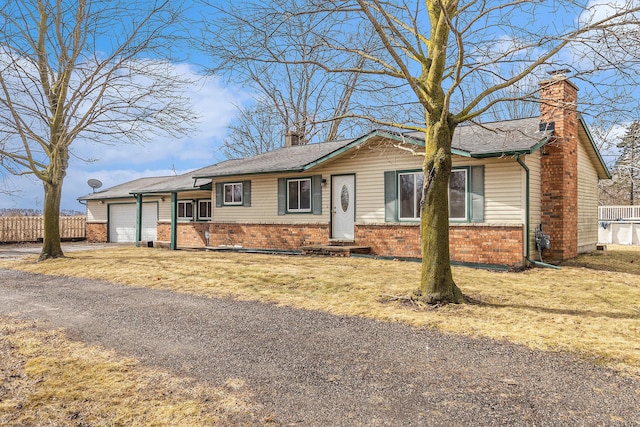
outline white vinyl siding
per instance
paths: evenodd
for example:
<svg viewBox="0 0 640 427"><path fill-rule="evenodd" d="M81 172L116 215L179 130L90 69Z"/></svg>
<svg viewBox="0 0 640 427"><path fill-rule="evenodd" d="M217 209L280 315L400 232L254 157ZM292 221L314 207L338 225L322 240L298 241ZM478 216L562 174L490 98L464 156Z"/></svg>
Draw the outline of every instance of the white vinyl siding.
<svg viewBox="0 0 640 427"><path fill-rule="evenodd" d="M533 254L537 252L535 245L535 228L541 223L541 160L540 153L539 151L523 158L530 172L530 225L529 242L530 254Z"/></svg>
<svg viewBox="0 0 640 427"><path fill-rule="evenodd" d="M584 146L582 140L578 144L578 173L577 177L578 181L578 251L583 252L595 249L598 239L598 179L597 172Z"/></svg>
<svg viewBox="0 0 640 427"><path fill-rule="evenodd" d="M493 160L487 163L485 167L485 222L499 224L523 224L525 220L524 175L523 168L512 158L501 160Z"/></svg>
<svg viewBox="0 0 640 427"><path fill-rule="evenodd" d="M88 200L86 205L87 215L87 222L90 223L101 222L103 223L107 221L107 209L108 205L105 203L101 203L96 200Z"/></svg>

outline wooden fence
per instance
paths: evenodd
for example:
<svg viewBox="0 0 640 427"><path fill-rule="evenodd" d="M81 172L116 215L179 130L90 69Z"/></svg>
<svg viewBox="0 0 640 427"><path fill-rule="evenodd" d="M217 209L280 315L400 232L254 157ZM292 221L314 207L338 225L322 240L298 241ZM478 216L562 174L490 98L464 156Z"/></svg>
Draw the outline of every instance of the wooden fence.
<svg viewBox="0 0 640 427"><path fill-rule="evenodd" d="M44 226L43 217L0 217L0 242L35 242L43 239L43 230ZM60 216L60 229L61 239L69 240L80 239L85 239L86 216Z"/></svg>

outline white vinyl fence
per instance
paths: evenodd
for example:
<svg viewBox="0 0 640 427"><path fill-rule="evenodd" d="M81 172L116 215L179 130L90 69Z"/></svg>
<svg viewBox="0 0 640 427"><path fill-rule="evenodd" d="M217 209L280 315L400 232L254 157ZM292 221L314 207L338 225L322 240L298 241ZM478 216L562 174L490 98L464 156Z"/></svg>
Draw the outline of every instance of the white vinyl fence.
<svg viewBox="0 0 640 427"><path fill-rule="evenodd" d="M600 206L599 211L598 243L603 244L640 245L640 206Z"/></svg>

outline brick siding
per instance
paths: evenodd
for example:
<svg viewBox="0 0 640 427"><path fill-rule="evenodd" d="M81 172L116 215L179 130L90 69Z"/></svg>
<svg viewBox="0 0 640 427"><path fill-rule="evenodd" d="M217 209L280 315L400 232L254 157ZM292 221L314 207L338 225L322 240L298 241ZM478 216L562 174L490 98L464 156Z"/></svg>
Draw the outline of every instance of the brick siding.
<svg viewBox="0 0 640 427"><path fill-rule="evenodd" d="M87 242L94 243L107 243L107 223L86 223L86 238Z"/></svg>
<svg viewBox="0 0 640 427"><path fill-rule="evenodd" d="M206 222L178 222L176 232L177 236L177 248L205 248L206 244L205 232L208 231L210 224ZM163 223L158 223L157 234L157 240L161 242L171 242L171 224L162 222Z"/></svg>
<svg viewBox="0 0 640 427"><path fill-rule="evenodd" d="M222 223L211 223L209 228L210 234L210 246L240 246L248 248L261 249L298 250L301 246L327 244L329 236L329 226L325 224L252 224Z"/></svg>
<svg viewBox="0 0 640 427"><path fill-rule="evenodd" d="M522 225L506 226L496 226L466 225L451 225L449 229L450 257L452 261L464 263L506 265L521 265L523 261L523 229ZM370 246L373 254L384 256L411 257L421 258L420 225L385 224L383 225L357 225L355 235L356 239L355 244Z"/></svg>
<svg viewBox="0 0 640 427"><path fill-rule="evenodd" d="M210 239L209 246L238 246L255 249L300 250L302 246L327 244L329 240L329 226L321 224L314 225L296 224L215 224L209 224ZM450 241L452 261L468 263L504 265L521 265L523 261L523 227L519 225L510 226L452 225L450 229ZM388 224L377 225L356 225L354 245L371 247L372 254L381 256L421 258L420 225ZM179 237L178 247L184 246Z"/></svg>

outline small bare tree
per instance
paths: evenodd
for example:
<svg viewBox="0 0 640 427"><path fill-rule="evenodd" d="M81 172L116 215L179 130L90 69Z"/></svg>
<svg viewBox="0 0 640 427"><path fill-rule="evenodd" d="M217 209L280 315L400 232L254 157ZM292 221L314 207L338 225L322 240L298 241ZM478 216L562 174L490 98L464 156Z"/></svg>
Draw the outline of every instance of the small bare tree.
<svg viewBox="0 0 640 427"><path fill-rule="evenodd" d="M276 0L267 2L252 0L245 0L224 4L219 2L202 0L214 13L214 18L205 23L206 30L203 39L204 53L215 63L210 72L227 77L229 81L242 85L255 93L254 105L246 108L232 126L225 142L225 154L230 157L244 157L283 146L285 132L292 132L300 136L300 144L327 141L368 131L371 126L370 122L352 113L363 108L370 98L385 98L389 101L400 94L395 88L384 91L379 84L372 84L377 76L363 75L359 72L368 62L367 55L356 56L346 55L338 50L331 51L324 48L325 38L339 23L329 15L322 16L307 12L308 5L298 0ZM362 51L374 51L377 41L371 28L345 27L349 37L358 42ZM323 71L328 64L346 72L330 74ZM396 106L391 102L386 111L396 111Z"/></svg>
<svg viewBox="0 0 640 427"><path fill-rule="evenodd" d="M132 1L114 0L6 0L0 10L0 23L4 39L0 43L0 162L10 173L18 175L32 174L44 184L44 242L40 260L63 256L59 232L60 199L64 179L67 173L72 143L79 139L103 143L148 141L158 134L180 135L189 129L194 117L183 91L189 81L173 72L172 64L165 59L178 39L182 17L182 2L170 0Z"/></svg>

